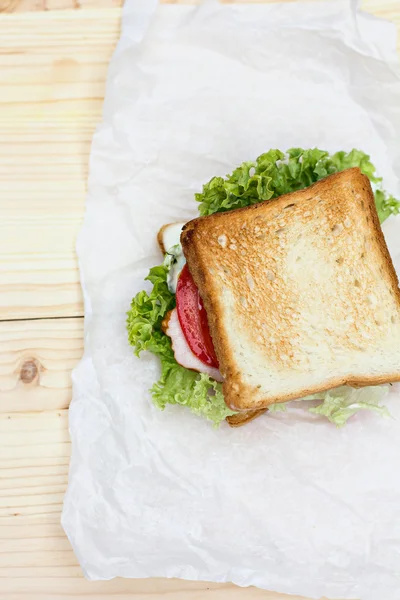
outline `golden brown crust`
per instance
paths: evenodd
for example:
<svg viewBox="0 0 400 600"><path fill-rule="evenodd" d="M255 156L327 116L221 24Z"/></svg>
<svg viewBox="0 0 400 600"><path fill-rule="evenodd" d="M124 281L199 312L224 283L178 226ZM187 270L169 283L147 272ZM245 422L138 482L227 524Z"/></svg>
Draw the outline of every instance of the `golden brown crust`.
<svg viewBox="0 0 400 600"><path fill-rule="evenodd" d="M236 427L240 427L248 423L267 412L267 408L257 410L251 410L233 415L227 417L226 420L230 426L234 428Z"/></svg>
<svg viewBox="0 0 400 600"><path fill-rule="evenodd" d="M169 321L171 317L173 310L169 310L165 315L161 323L161 329L165 335L168 335L167 332L169 324Z"/></svg>
<svg viewBox="0 0 400 600"><path fill-rule="evenodd" d="M167 250L168 249L165 249L163 241L163 235L166 228L170 226L170 224L164 224L160 229L157 235L157 241L161 250L162 254L165 254Z"/></svg>
<svg viewBox="0 0 400 600"><path fill-rule="evenodd" d="M356 351L362 346L365 335L364 321L373 322L375 309L356 302L353 287L375 285L374 277L364 269L365 262L373 260L396 305L396 319L400 317L400 293L397 277L381 229L369 180L357 167L331 176L303 190L248 207L192 220L184 228L180 239L189 268L198 287L208 314L210 329L224 379L224 395L228 405L238 410L261 409L277 402L283 402L342 385L376 385L388 382L400 381L400 367L389 374L353 375L344 377L330 376L316 387L303 385L291 393L279 394L267 398L260 396L256 378L253 385L249 385L249 378L245 380L239 367L240 359L226 337L226 301L222 296L231 294L235 301L234 319L240 318L240 326L245 328L255 347L261 348L270 364L301 371L304 352L297 340L296 319L302 317L296 313L295 294L291 283L283 281L287 265L289 249L293 249L295 241L287 232L295 220L319 243L325 244L323 251L330 252L329 241L316 234L322 225L332 236L337 247L341 253L336 260L338 266L334 277L353 278L349 287L348 308L350 323L346 339L347 349ZM351 222L359 234L357 239L344 238L346 222ZM340 346L342 333L333 331L328 334ZM263 312L269 314L268 331L264 334ZM274 298L274 285L269 286L269 278L279 282ZM364 279L360 283L354 273L359 269ZM276 340L268 337L272 327L276 334ZM252 237L247 236L246 227L252 228ZM370 250L361 252L361 243ZM310 299L314 292L310 286Z"/></svg>

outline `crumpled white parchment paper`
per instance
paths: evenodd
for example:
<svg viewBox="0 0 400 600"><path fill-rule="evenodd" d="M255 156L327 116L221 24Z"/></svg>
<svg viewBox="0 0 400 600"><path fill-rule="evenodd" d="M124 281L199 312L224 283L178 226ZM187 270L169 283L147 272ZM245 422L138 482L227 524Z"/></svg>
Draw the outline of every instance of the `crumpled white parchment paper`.
<svg viewBox="0 0 400 600"><path fill-rule="evenodd" d="M295 406L286 414L269 415L235 431L224 425L218 431L183 408L170 406L163 414L153 407L148 390L158 376L158 361L151 356L135 359L126 339L125 316L132 296L144 286L143 279L150 267L161 262L155 236L162 223L193 218L198 212L193 196L210 177L230 172L236 165L274 147L317 146L331 151L356 147L370 153L390 192L400 194L400 88L393 26L356 11L355 3L338 1L330 3L230 6L208 0L199 7L168 5L157 6L155 0L128 0L124 10L122 36L110 65L103 119L93 139L86 215L78 246L85 302L85 356L73 374L73 399L70 411L72 460L62 522L86 576L91 579L162 576L233 583L310 596L370 600L399 600L400 585L400 395L395 387L387 403L395 420L381 419L373 414L358 414L342 431ZM400 267L400 222L393 218L384 227L398 271Z"/></svg>

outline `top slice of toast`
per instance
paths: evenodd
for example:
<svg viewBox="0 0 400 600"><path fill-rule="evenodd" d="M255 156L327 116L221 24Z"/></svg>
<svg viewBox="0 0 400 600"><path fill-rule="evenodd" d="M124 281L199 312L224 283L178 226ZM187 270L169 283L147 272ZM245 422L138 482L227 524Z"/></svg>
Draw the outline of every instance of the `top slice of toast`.
<svg viewBox="0 0 400 600"><path fill-rule="evenodd" d="M212 336L224 381L223 391L227 405L236 410L260 409L275 403L303 397L341 385L371 385L400 380L400 293L397 277L380 226L369 180L357 167L330 176L308 188L248 207L196 219L187 224L181 236L184 254L207 311Z"/></svg>

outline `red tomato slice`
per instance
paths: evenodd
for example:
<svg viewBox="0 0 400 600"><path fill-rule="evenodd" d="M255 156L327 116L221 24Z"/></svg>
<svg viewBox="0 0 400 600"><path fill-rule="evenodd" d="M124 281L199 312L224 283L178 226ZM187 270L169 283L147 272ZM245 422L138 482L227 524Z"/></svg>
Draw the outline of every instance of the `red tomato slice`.
<svg viewBox="0 0 400 600"><path fill-rule="evenodd" d="M207 314L205 310L197 287L189 271L187 264L185 264L179 277L177 285L176 296L176 302L179 321L185 337L191 350L195 356L205 364L212 367L219 368L219 364L216 355L209 329Z"/></svg>

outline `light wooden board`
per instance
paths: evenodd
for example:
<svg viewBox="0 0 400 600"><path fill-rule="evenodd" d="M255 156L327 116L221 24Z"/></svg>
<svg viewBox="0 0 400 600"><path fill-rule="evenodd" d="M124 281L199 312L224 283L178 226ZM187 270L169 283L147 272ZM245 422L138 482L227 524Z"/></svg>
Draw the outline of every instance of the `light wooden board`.
<svg viewBox="0 0 400 600"><path fill-rule="evenodd" d="M77 17L75 12L42 13L3 15L0 21L0 309L0 319L83 315L83 309L75 249L76 236L83 217L88 157L93 131L100 118L107 66L117 39L119 27L119 11L110 9L88 9Z"/></svg>
<svg viewBox="0 0 400 600"><path fill-rule="evenodd" d="M82 355L83 310L75 252L75 240L83 215L89 149L94 129L100 118L107 66L118 36L120 13L118 0L0 0L0 30L0 600L59 600L93 598L197 600L268 600L297 599L253 589L242 590L231 585L217 585L166 580L119 580L93 583L84 581L79 566L59 523L62 501L67 481L70 446L68 432L68 407L71 395L70 371ZM365 0L363 7L400 24L400 0Z"/></svg>
<svg viewBox="0 0 400 600"><path fill-rule="evenodd" d="M71 397L71 371L81 357L83 350L83 318L66 318L56 319L0 322L0 372L1 414L30 413L68 409ZM1 441L0 452L4 442L4 438L0 435Z"/></svg>

